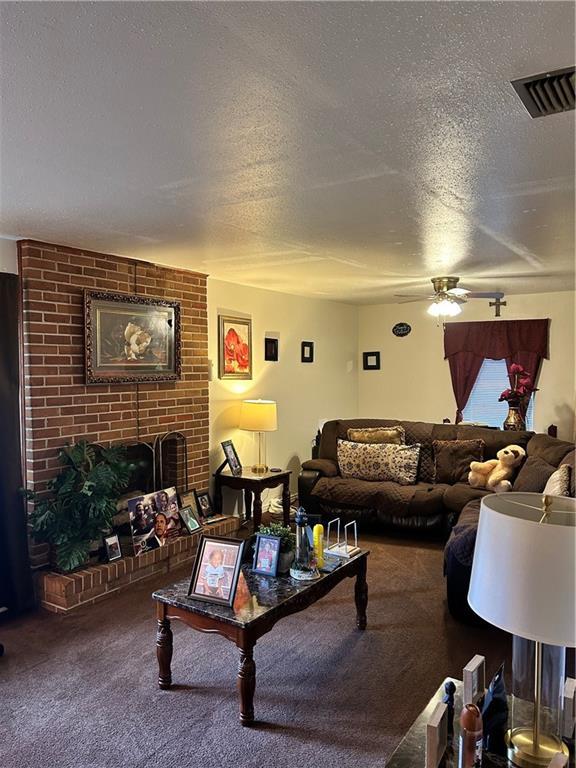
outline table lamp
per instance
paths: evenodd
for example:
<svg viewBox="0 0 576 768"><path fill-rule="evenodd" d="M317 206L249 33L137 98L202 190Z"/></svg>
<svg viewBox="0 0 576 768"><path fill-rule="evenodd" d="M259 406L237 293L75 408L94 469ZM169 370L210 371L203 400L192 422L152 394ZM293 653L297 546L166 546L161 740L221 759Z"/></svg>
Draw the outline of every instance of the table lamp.
<svg viewBox="0 0 576 768"><path fill-rule="evenodd" d="M242 401L240 416L239 428L243 430L257 432L258 434L258 462L252 467L252 471L257 474L263 474L268 471L265 454L265 432L273 431L277 430L277 407L275 401L265 400L257 399L259 400L248 400Z"/></svg>
<svg viewBox="0 0 576 768"><path fill-rule="evenodd" d="M572 498L545 496L534 493L511 492L486 496L482 500L468 599L473 610L486 621L521 638L534 641L534 691L532 724L527 727L513 727L507 732L508 759L520 767L547 766L556 753L569 754L566 746L556 734L541 732L542 691L542 644L573 647L576 643L575 559L576 555L576 500Z"/></svg>

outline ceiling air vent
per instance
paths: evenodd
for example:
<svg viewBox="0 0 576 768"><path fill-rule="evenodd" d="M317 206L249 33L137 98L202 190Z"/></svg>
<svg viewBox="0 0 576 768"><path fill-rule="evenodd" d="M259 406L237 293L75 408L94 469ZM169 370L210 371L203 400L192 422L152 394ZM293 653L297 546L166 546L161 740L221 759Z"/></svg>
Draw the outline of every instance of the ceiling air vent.
<svg viewBox="0 0 576 768"><path fill-rule="evenodd" d="M527 110L533 118L542 117L575 109L575 67L570 67L558 70L552 72L516 80L511 83Z"/></svg>

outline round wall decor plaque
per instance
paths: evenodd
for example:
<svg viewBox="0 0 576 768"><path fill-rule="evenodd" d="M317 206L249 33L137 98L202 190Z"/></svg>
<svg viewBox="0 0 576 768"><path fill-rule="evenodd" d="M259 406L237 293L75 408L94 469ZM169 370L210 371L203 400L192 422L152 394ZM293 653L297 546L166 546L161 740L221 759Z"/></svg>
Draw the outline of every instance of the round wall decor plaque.
<svg viewBox="0 0 576 768"><path fill-rule="evenodd" d="M393 334L398 337L404 337L408 335L412 330L410 324L403 322L401 322L394 325L392 329Z"/></svg>

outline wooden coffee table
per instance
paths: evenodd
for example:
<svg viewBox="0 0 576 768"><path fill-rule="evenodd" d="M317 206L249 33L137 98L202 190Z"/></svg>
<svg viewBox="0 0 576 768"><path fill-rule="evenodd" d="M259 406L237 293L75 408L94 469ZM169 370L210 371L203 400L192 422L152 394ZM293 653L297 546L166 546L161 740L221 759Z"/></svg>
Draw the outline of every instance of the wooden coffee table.
<svg viewBox="0 0 576 768"><path fill-rule="evenodd" d="M157 603L157 656L159 667L159 687L166 690L172 685L171 664L173 649L172 619L176 619L201 632L220 634L235 643L239 650L239 661L237 684L240 697L240 722L247 727L254 723L254 708L253 703L256 680L256 668L253 653L257 640L271 630L280 619L307 608L327 594L345 578L356 577L354 592L357 628L363 631L366 627L366 613L368 594L366 578L368 551L361 551L358 555L342 563L337 569L314 582L299 582L288 576L272 578L252 573L250 565L243 566L234 607L230 608L197 600L187 596L189 579L152 593Z"/></svg>

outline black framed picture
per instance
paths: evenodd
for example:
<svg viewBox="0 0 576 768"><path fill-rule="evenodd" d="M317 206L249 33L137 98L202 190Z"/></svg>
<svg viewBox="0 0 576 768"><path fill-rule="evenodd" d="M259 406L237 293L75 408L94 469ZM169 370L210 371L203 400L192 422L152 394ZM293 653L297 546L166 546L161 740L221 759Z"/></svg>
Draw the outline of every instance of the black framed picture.
<svg viewBox="0 0 576 768"><path fill-rule="evenodd" d="M110 562L114 560L119 559L122 557L120 542L117 533L103 538L106 550L107 560Z"/></svg>
<svg viewBox="0 0 576 768"><path fill-rule="evenodd" d="M244 541L235 539L220 537L211 537L202 535L200 539L187 595L196 599L232 607L238 582L242 561Z"/></svg>
<svg viewBox="0 0 576 768"><path fill-rule="evenodd" d="M314 360L314 342L310 341L301 341L301 363L312 363Z"/></svg>
<svg viewBox="0 0 576 768"><path fill-rule="evenodd" d="M222 447L232 475L237 476L242 475L242 465L233 444L231 440L227 440L220 443Z"/></svg>
<svg viewBox="0 0 576 768"><path fill-rule="evenodd" d="M363 352L363 370L380 370L380 351L376 351L372 352Z"/></svg>
<svg viewBox="0 0 576 768"><path fill-rule="evenodd" d="M196 512L201 518L206 519L214 516L215 514L211 498L208 492L204 492L198 493L195 489L194 491L196 506Z"/></svg>
<svg viewBox="0 0 576 768"><path fill-rule="evenodd" d="M257 573L269 576L276 576L280 551L281 538L276 536L257 534L255 546L253 565L252 570Z"/></svg>
<svg viewBox="0 0 576 768"><path fill-rule="evenodd" d="M184 525L190 534L196 531L201 529L201 524L197 516L197 514L191 506L185 506L180 509L179 513Z"/></svg>
<svg viewBox="0 0 576 768"><path fill-rule="evenodd" d="M101 291L84 290L85 347L85 371L87 384L104 384L173 381L181 378L180 304L174 301Z"/></svg>
<svg viewBox="0 0 576 768"><path fill-rule="evenodd" d="M278 339L274 338L266 337L264 341L265 350L264 353L264 357L265 361L277 362L279 358L278 351L279 346L278 343Z"/></svg>

